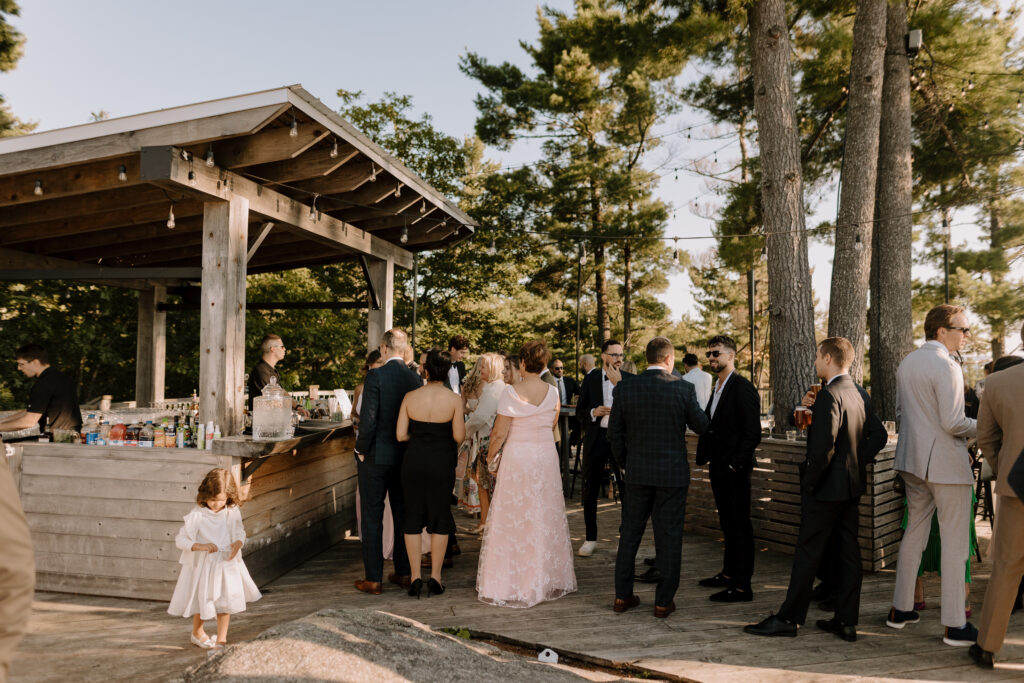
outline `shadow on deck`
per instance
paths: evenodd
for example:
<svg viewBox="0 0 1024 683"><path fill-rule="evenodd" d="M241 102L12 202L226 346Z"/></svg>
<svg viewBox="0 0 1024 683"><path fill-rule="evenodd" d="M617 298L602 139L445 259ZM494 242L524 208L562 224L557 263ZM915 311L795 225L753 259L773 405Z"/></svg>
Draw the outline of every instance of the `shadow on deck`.
<svg viewBox="0 0 1024 683"><path fill-rule="evenodd" d="M599 511L600 542L595 556L575 559L579 592L526 610L491 607L476 600L475 585L479 537L460 533L462 552L445 576L446 594L427 599L410 598L396 586L388 586L380 597L356 592L352 581L363 576L358 539L344 541L266 586L264 598L231 621L230 641L248 640L272 625L298 618L325 607L376 609L414 619L434 627L466 628L604 660L627 663L698 681L810 681L865 680L991 681L1024 679L1024 615L1015 615L995 671L975 668L964 649L942 644L938 605L938 578L930 577L924 582L928 606L920 623L897 632L883 625L891 601L894 571L865 575L858 642L849 644L814 628L813 621L830 616L812 607L806 627L796 639L762 639L742 634L741 627L780 608L788 581L791 558L771 551L758 552L754 581L755 601L736 605L711 603L696 580L720 570L721 546L718 540L690 535L684 540L682 581L676 599L678 612L663 620L652 617L653 585L636 584L641 606L621 615L611 611L618 506L605 500ZM155 680L176 676L206 655L188 643L188 622L166 614L166 603L39 592L36 597L29 635L23 641L12 669L13 681L62 681ZM973 607L979 614L990 567L983 564L974 568ZM582 541L583 521L578 503L568 508L574 548ZM475 522L466 515L455 515L461 531L468 530ZM654 554L649 531L638 557ZM984 550L989 527L978 522Z"/></svg>

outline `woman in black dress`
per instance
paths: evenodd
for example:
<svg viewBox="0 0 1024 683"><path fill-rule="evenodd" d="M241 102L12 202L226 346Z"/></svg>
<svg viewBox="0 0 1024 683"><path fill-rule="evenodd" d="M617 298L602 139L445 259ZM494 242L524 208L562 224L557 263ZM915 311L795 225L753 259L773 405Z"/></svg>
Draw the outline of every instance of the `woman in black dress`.
<svg viewBox="0 0 1024 683"><path fill-rule="evenodd" d="M449 535L455 532L450 507L455 475L458 445L465 439L463 403L460 397L443 385L452 365L448 352L432 349L427 355L423 366L428 384L405 395L398 418L396 431L397 440L409 442L402 460L401 481L405 499L403 530L413 578L408 595L420 597L424 584L420 577L421 531L425 528L431 535L431 575L427 582L428 595L444 593L444 587L441 581L441 571Z"/></svg>

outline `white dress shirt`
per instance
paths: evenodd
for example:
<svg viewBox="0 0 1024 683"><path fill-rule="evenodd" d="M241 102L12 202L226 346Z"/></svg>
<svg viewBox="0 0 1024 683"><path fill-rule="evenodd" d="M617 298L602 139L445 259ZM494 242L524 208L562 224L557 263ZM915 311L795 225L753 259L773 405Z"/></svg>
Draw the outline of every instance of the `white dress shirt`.
<svg viewBox="0 0 1024 683"><path fill-rule="evenodd" d="M601 374L602 384L603 405L609 408L612 408L614 386L602 369ZM600 428L608 428L610 415L604 415L600 420ZM598 420L591 410L591 412L592 420Z"/></svg>
<svg viewBox="0 0 1024 683"><path fill-rule="evenodd" d="M689 382L694 385L698 404L702 410L707 408L708 402L711 396L712 383L712 376L698 367L695 367L682 376L682 379Z"/></svg>
<svg viewBox="0 0 1024 683"><path fill-rule="evenodd" d="M735 372L731 370L724 380L719 380L714 393L710 410L710 416L713 418L723 391L728 381Z"/></svg>
<svg viewBox="0 0 1024 683"><path fill-rule="evenodd" d="M457 367L453 364L448 373L448 377L451 388L456 394L461 395L461 389L458 371Z"/></svg>

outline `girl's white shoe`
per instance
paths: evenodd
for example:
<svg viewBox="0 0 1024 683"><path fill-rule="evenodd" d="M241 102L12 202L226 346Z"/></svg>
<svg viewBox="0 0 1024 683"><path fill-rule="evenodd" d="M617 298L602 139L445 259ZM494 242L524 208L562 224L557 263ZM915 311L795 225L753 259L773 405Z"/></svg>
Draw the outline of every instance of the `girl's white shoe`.
<svg viewBox="0 0 1024 683"><path fill-rule="evenodd" d="M215 643L215 638L209 638L208 636L206 640L201 640L194 635L190 635L190 639L192 644L203 649L210 649L214 647Z"/></svg>

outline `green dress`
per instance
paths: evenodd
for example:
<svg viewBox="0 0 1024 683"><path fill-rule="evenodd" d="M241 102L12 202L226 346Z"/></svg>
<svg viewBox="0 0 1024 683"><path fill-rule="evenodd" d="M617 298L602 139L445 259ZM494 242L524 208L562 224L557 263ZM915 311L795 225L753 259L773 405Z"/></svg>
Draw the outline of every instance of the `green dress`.
<svg viewBox="0 0 1024 683"><path fill-rule="evenodd" d="M918 575L920 576L925 572L938 572L941 577L941 543L937 512L933 512L931 523L931 528L928 543L922 554ZM969 554L966 562L965 577L965 582L971 583L971 567L972 557L976 555L978 546L975 523L975 517L973 513L977 500L975 495L972 491L969 549ZM906 529L908 521L908 509L905 497L904 502L905 508L902 529Z"/></svg>

